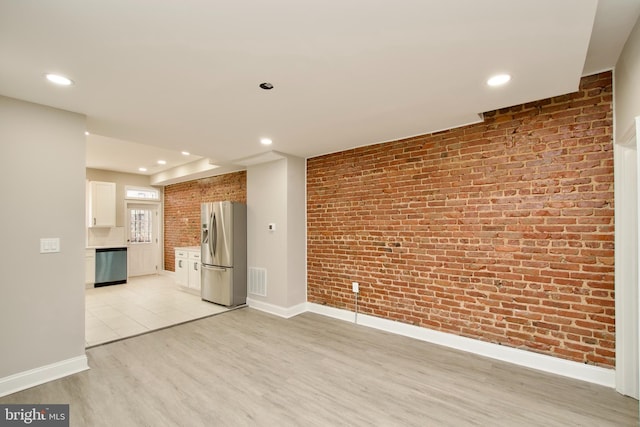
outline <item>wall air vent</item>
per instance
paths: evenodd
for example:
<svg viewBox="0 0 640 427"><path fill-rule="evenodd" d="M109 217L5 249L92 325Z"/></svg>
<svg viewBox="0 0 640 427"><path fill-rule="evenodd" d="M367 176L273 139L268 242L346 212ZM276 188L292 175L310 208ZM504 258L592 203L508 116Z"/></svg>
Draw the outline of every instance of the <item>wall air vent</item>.
<svg viewBox="0 0 640 427"><path fill-rule="evenodd" d="M265 297L267 296L267 292L266 288L267 284L267 273L266 269L253 267L249 267L248 272L248 293L251 294Z"/></svg>

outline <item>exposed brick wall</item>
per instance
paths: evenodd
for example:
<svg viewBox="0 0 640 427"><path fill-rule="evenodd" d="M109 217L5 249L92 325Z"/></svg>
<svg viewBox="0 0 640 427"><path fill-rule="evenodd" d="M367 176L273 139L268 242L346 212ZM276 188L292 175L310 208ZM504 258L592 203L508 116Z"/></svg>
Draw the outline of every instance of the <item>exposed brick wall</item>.
<svg viewBox="0 0 640 427"><path fill-rule="evenodd" d="M166 186L164 190L164 259L165 269L169 271L175 271L175 257L174 248L185 246L198 246L200 242L200 210L202 202L225 201L233 201L246 203L246 171L233 173Z"/></svg>
<svg viewBox="0 0 640 427"><path fill-rule="evenodd" d="M360 281L359 309L362 313L586 363L609 367L614 365L614 231L611 73L604 73L582 79L579 92L488 113L483 123L399 141L375 145L310 159L307 163L308 301L351 310L355 309L351 281Z"/></svg>

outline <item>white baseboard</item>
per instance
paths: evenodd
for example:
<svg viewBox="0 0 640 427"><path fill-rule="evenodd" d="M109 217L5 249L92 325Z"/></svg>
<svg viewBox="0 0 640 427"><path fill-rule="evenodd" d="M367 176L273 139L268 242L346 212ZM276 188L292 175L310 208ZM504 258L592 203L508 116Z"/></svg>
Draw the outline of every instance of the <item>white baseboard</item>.
<svg viewBox="0 0 640 427"><path fill-rule="evenodd" d="M86 355L82 355L77 357L65 360L8 376L0 379L0 397L4 396L29 388L70 375L89 369L88 362Z"/></svg>
<svg viewBox="0 0 640 427"><path fill-rule="evenodd" d="M613 388L615 387L615 369L610 369L584 364L555 357L491 343L394 321L363 314L357 314L357 324L416 339L472 353L502 361L538 370ZM355 313L350 311L307 302L307 311L346 321L355 322Z"/></svg>
<svg viewBox="0 0 640 427"><path fill-rule="evenodd" d="M261 301L249 298L247 298L246 302L249 307L281 317L286 318L290 318L299 314L303 313L307 311L307 303L303 303L290 307L282 307Z"/></svg>

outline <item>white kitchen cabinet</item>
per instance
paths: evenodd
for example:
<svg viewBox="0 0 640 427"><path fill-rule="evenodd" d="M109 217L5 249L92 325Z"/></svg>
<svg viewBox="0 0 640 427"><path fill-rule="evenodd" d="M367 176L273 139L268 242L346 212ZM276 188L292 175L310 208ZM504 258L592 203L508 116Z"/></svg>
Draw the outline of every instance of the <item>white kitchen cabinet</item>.
<svg viewBox="0 0 640 427"><path fill-rule="evenodd" d="M200 294L201 288L200 256L200 252L189 251L188 256L188 261L189 271L188 284L188 288L198 294Z"/></svg>
<svg viewBox="0 0 640 427"><path fill-rule="evenodd" d="M176 282L182 287L188 288L188 278L189 272L188 259L188 255L186 250L180 249L175 249L175 264Z"/></svg>
<svg viewBox="0 0 640 427"><path fill-rule="evenodd" d="M181 288L195 294L200 295L201 286L200 259L200 247L187 247L185 248L175 248L175 263L176 281Z"/></svg>
<svg viewBox="0 0 640 427"><path fill-rule="evenodd" d="M92 287L95 281L95 249L86 249L85 266L85 283L86 287Z"/></svg>
<svg viewBox="0 0 640 427"><path fill-rule="evenodd" d="M88 218L89 222L88 227L116 227L116 184L111 182L90 181L89 186L89 214Z"/></svg>

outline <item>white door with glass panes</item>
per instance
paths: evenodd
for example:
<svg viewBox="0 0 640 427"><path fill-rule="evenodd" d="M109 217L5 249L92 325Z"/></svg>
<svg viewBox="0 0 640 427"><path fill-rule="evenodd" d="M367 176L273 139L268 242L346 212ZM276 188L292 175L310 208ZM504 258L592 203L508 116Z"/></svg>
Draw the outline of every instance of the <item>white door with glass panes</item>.
<svg viewBox="0 0 640 427"><path fill-rule="evenodd" d="M154 274L158 272L159 248L160 241L159 230L159 205L154 203L147 204L127 203L128 276L136 276Z"/></svg>

